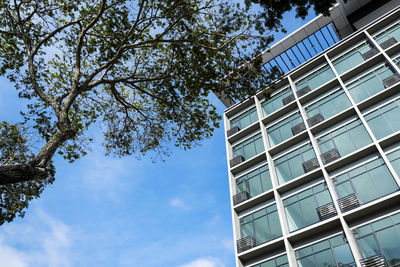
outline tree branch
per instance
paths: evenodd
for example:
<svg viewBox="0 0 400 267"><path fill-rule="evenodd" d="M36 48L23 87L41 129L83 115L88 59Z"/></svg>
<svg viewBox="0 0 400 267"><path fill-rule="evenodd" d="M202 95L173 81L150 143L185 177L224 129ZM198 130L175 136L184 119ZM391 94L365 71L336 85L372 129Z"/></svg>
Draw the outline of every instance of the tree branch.
<svg viewBox="0 0 400 267"><path fill-rule="evenodd" d="M6 165L0 166L0 185L12 184L27 181L38 178L47 178L48 174L45 168L37 167L33 166L29 164L15 164L13 165Z"/></svg>

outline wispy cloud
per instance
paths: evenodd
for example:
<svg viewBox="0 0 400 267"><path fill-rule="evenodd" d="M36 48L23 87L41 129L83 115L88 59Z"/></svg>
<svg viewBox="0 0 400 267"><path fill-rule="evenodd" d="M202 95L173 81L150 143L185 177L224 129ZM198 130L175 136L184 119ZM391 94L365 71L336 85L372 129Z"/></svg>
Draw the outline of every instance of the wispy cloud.
<svg viewBox="0 0 400 267"><path fill-rule="evenodd" d="M100 151L95 151L90 153L77 164L79 166L74 166L74 178L80 181L85 188L94 196L101 195L102 200L105 197L111 200L116 201L120 199L120 192L126 190L124 178L127 174L129 170L129 167L126 161L121 159L105 157ZM78 171L81 175L75 175Z"/></svg>
<svg viewBox="0 0 400 267"><path fill-rule="evenodd" d="M233 239L224 239L220 241L222 242L221 243L223 247L223 248L229 251L232 251L234 254L234 243Z"/></svg>
<svg viewBox="0 0 400 267"><path fill-rule="evenodd" d="M170 202L169 202L172 207L178 208L186 210L188 210L192 208L182 199L178 197L171 199Z"/></svg>
<svg viewBox="0 0 400 267"><path fill-rule="evenodd" d="M24 254L13 248L5 244L3 238L0 237L0 260L2 264L2 265L10 267L24 267L28 266L27 260Z"/></svg>
<svg viewBox="0 0 400 267"><path fill-rule="evenodd" d="M217 258L210 257L208 258L200 258L186 264L179 266L180 267L225 267L225 265L221 263L221 260Z"/></svg>
<svg viewBox="0 0 400 267"><path fill-rule="evenodd" d="M19 224L15 223L2 226L2 230L0 233L0 261L4 266L13 267L38 266L66 267L73 266L71 261L72 257L70 250L72 246L73 233L67 225L62 222L51 217L42 210L36 210L36 220L29 220Z"/></svg>

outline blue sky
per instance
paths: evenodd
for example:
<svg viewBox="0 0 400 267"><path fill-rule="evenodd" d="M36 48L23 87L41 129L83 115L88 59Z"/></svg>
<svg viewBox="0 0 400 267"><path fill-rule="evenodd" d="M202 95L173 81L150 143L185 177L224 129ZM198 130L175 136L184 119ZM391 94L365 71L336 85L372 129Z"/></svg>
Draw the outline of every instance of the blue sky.
<svg viewBox="0 0 400 267"><path fill-rule="evenodd" d="M42 266L58 267L83 266L193 267L223 267L234 266L233 240L224 134L221 121L221 128L216 130L213 137L202 142L202 146L186 151L173 148L172 155L163 162L152 163L151 159L145 157L139 161L135 157L119 158L105 157L101 146L93 145L90 154L70 165L56 156L55 163L57 168L56 181L46 188L40 199L32 201L23 219L17 218L13 222L0 227L0 265L9 267ZM14 87L4 78L0 78L0 119L13 121L24 106L17 96ZM304 22L293 19L293 13L285 15L284 24L290 32L301 26ZM224 108L214 96L211 100L217 105L219 113L223 114Z"/></svg>

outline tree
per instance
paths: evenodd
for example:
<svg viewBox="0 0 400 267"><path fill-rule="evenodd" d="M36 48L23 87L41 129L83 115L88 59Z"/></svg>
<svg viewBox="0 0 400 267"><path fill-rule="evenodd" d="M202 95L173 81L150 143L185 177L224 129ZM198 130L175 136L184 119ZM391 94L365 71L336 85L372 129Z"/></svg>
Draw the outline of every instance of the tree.
<svg viewBox="0 0 400 267"><path fill-rule="evenodd" d="M29 101L26 112L21 112L23 120L17 123L1 122L0 127L1 134L0 143L0 224L11 220L17 215L22 216L31 199L39 196L46 185L54 181L53 155L58 153L71 162L86 154L91 139L86 130L97 121L104 130L104 145L107 153L117 156L142 155L150 151L156 151L159 156L168 153L167 147L170 143L188 149L203 139L210 137L220 118L207 96L212 92L219 93L223 92L236 99L243 99L277 77L276 70L261 75L261 64L255 56L274 39L266 32L281 25L270 25L264 15L250 12L250 6L223 0L173 0L169 1L143 0L138 1L112 0L65 1L61 0L10 0L0 2L0 75L6 75L15 85L20 97Z"/></svg>
<svg viewBox="0 0 400 267"><path fill-rule="evenodd" d="M267 0L245 0L247 6L254 4L261 6L263 10L260 12L260 16L264 22L265 26L270 29L278 30L279 29L284 31L281 22L283 14L289 11L293 8L297 9L296 10L296 16L304 19L308 14L309 10L313 7L316 14L322 14L328 16L329 14L329 8L333 7L337 3L336 0L281 0L277 1ZM343 1L347 3L347 0Z"/></svg>

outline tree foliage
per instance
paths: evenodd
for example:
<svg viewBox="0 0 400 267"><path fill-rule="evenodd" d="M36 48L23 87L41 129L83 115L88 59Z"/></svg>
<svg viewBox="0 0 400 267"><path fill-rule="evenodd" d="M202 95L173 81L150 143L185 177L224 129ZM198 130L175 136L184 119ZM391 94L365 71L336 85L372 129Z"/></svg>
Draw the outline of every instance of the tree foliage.
<svg viewBox="0 0 400 267"><path fill-rule="evenodd" d="M167 152L166 148L171 144L188 149L203 139L211 136L220 118L208 97L210 93L225 93L231 97L240 100L260 89L269 81L276 78L279 73L263 71L256 56L274 40L267 32L279 28L280 24L272 24L264 12L258 14L250 11L250 5L226 0L174 0L168 1L146 0L135 1L121 0L91 0L85 1L69 0L9 0L0 2L0 75L5 75L13 82L20 97L28 101L27 111L21 112L22 121L16 123L2 122L0 128L2 135L0 142L0 223L11 220L17 215L23 216L29 200L39 196L45 186L54 181L53 155L58 153L71 162L86 154L88 146L92 140L87 132L91 124L98 123L103 131L103 143L107 153L118 156L139 155L154 151L161 155ZM286 9L279 7L277 18Z"/></svg>
<svg viewBox="0 0 400 267"><path fill-rule="evenodd" d="M250 6L251 4L255 4L261 6L263 10L259 13L263 21L265 26L270 29L279 30L284 30L281 23L284 13L293 9L293 7L296 11L296 16L304 19L307 16L310 9L313 8L316 14L322 14L328 16L329 14L329 8L333 7L333 5L337 3L336 0L281 0L277 1L273 0L245 0L246 5ZM347 3L347 0L343 1Z"/></svg>

